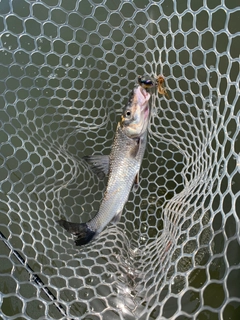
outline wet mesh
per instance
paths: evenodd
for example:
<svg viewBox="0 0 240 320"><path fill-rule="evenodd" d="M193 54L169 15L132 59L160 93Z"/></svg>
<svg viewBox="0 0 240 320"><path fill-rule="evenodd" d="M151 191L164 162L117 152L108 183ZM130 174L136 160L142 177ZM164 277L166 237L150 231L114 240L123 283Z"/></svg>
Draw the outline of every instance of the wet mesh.
<svg viewBox="0 0 240 320"><path fill-rule="evenodd" d="M0 4L0 118L1 124L0 143L0 175L1 179L0 230L9 242L0 241L0 289L1 319L136 319L144 320L149 319L240 319L240 256L239 233L240 198L240 142L239 138L240 116L239 86L240 40L240 9L238 0L139 1L97 0L44 0L40 1L2 0ZM76 222L84 222L96 214L106 185L106 179L100 180L81 158L86 155L97 153L109 154L119 116L138 75L165 75L170 100L156 93L151 96L152 114L147 148L141 171L139 190L131 193L120 222L105 229L96 241L83 248L75 247L72 236L54 222L60 218ZM29 274L27 263L66 311L67 316L63 316ZM13 249L26 260L24 265L15 257Z"/></svg>

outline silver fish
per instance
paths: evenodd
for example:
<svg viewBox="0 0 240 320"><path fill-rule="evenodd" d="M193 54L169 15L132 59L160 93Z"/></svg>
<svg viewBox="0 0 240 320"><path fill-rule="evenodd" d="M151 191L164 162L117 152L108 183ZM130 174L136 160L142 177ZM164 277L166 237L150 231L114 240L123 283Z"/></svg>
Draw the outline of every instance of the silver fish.
<svg viewBox="0 0 240 320"><path fill-rule="evenodd" d="M86 244L97 237L106 226L111 222L116 223L120 220L123 208L128 199L132 186L137 187L139 180L139 172L146 146L147 138L147 131L150 115L149 104L150 94L140 85L133 89L128 102L123 111L120 122L118 123L115 137L110 156L95 156L85 157L85 161L89 162L98 174L108 174L108 183L98 212L94 218L85 223L72 223L62 219L57 222L66 230L76 236L75 243L78 246Z"/></svg>

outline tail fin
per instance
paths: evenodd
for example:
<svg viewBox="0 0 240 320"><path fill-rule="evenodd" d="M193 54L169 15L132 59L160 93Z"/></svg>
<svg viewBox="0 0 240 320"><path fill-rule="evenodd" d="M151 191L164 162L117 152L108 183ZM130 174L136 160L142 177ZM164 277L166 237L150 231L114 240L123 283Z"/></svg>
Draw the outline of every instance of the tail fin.
<svg viewBox="0 0 240 320"><path fill-rule="evenodd" d="M78 246L84 245L90 242L93 238L96 233L95 231L91 230L87 224L88 223L74 223L66 221L66 220L61 219L57 221L56 222L67 231L70 233L71 233L76 236L75 243Z"/></svg>

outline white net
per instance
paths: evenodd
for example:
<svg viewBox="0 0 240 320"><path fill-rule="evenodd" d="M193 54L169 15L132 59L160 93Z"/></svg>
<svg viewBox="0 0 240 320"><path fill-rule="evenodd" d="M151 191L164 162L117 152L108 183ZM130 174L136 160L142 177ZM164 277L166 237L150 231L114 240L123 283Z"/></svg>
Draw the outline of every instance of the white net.
<svg viewBox="0 0 240 320"><path fill-rule="evenodd" d="M1 319L125 319L198 319L240 319L240 254L239 231L240 199L240 145L239 141L240 115L239 83L240 45L240 9L238 0L190 0L180 1L56 0L29 1L25 0L1 0L0 5L0 119L1 123L0 166L1 187L0 220L0 291ZM171 97L167 100L156 93L152 98L152 114L147 148L140 175L140 186L136 193L131 193L120 222L105 229L98 239L85 248L74 247L73 237L54 222L60 218L75 222L86 221L97 213L107 180L99 180L82 159L86 155L97 153L109 154L119 115L137 78L141 74L155 75L164 74ZM47 287L56 298L55 302L42 291Z"/></svg>

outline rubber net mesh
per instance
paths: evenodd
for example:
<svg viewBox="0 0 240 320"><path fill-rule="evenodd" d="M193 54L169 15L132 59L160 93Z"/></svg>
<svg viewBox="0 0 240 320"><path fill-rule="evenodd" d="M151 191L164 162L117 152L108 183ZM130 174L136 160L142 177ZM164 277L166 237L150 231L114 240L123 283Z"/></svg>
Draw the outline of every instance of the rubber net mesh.
<svg viewBox="0 0 240 320"><path fill-rule="evenodd" d="M130 1L106 0L44 0L40 1L2 0L0 4L0 109L1 132L0 157L1 197L0 230L7 239L9 246L0 241L0 289L1 319L143 319L240 319L240 256L239 233L240 198L240 142L239 138L240 116L239 84L240 42L240 9L238 0ZM105 229L96 241L83 248L76 247L70 235L54 222L60 218L76 222L86 221L97 213L107 180L99 180L82 159L85 154L109 154L119 116L138 75L154 75L165 74L170 100L154 92L151 99L152 111L147 148L140 175L140 188L131 193L120 222ZM65 309L67 316L63 316L28 273L26 263L30 266ZM24 266L15 258L13 248L26 260Z"/></svg>

